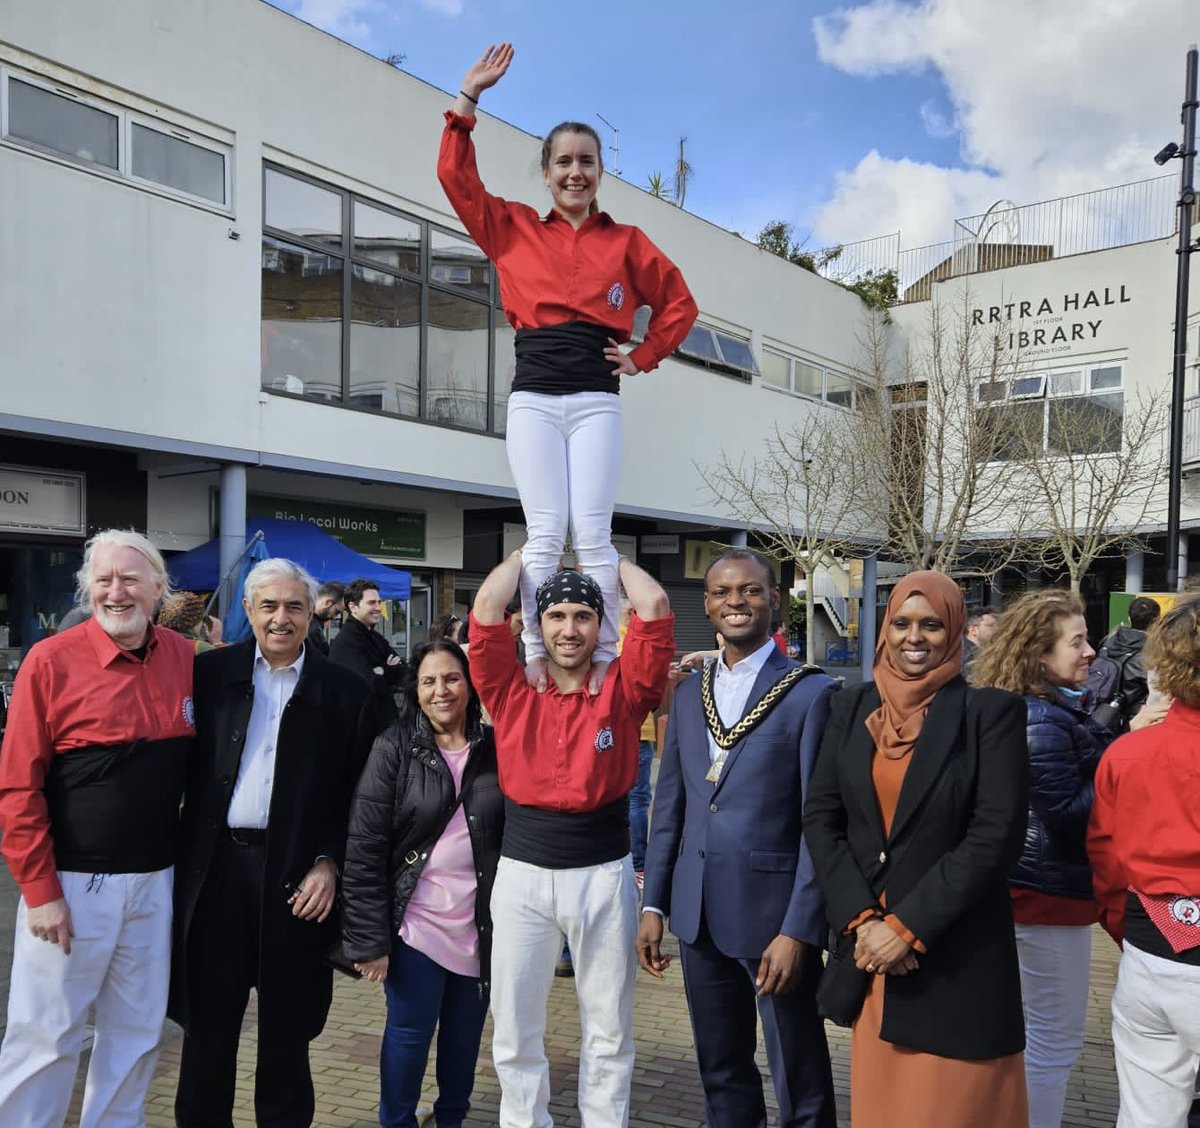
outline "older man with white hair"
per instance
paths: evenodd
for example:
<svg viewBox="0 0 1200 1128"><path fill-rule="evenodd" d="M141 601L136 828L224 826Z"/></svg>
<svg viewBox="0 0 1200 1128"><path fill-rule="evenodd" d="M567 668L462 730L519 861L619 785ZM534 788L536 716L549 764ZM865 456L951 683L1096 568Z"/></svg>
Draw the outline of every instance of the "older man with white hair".
<svg viewBox="0 0 1200 1128"><path fill-rule="evenodd" d="M345 844L350 798L375 733L365 707L371 690L361 678L304 644L316 596L316 583L303 567L277 557L257 563L245 580L243 605L255 636L244 643L199 655L195 675L197 743L188 774L177 898L175 960L171 1014L185 1027L175 1119L182 1128L232 1125L239 1040L250 988L258 995L258 1036L255 1101L257 1123L264 1128L301 1128L312 1123L315 1100L307 1048L324 1026L332 996L331 970L324 958L339 934L333 911Z"/></svg>
<svg viewBox="0 0 1200 1128"><path fill-rule="evenodd" d="M106 530L89 540L77 578L79 605L92 613L82 626L35 643L18 670L0 761L0 847L20 890L6 1036L0 1052L0 1122L23 1128L55 1128L65 1121L89 1012L94 1006L96 1030L82 1107L81 1127L144 1124L143 1104L155 1065L168 995L173 871L177 844L179 807L193 734L192 645L180 635L153 625L154 609L169 586L162 556L144 536L130 530Z"/></svg>

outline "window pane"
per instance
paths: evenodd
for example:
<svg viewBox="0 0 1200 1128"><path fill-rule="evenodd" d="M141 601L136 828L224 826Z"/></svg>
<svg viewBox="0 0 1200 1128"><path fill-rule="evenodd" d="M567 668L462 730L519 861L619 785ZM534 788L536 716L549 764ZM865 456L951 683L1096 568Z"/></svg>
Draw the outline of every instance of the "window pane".
<svg viewBox="0 0 1200 1128"><path fill-rule="evenodd" d="M853 386L851 381L848 377L830 372L826 372L826 400L830 403L849 408L853 406Z"/></svg>
<svg viewBox="0 0 1200 1128"><path fill-rule="evenodd" d="M447 293L431 290L429 296L428 354L428 394L426 404L426 418L432 421L453 423L482 430L486 428L488 384L488 306Z"/></svg>
<svg viewBox="0 0 1200 1128"><path fill-rule="evenodd" d="M978 384L977 389L978 403L992 403L1001 402L1005 399L1008 389L1007 381L997 380L992 380Z"/></svg>
<svg viewBox="0 0 1200 1128"><path fill-rule="evenodd" d="M999 407L978 409L977 424L981 432L978 444L980 460L991 461L1017 460L1039 455L1043 448L1044 436L1045 406L1043 401L1026 401Z"/></svg>
<svg viewBox="0 0 1200 1128"><path fill-rule="evenodd" d="M341 401L342 260L267 238L262 247L262 312L261 343L262 387L330 401Z"/></svg>
<svg viewBox="0 0 1200 1128"><path fill-rule="evenodd" d="M748 342L717 331L716 336L725 363L731 366L745 371L758 373L758 366L756 360Z"/></svg>
<svg viewBox="0 0 1200 1128"><path fill-rule="evenodd" d="M44 147L73 159L118 170L118 120L117 116L10 77L8 136Z"/></svg>
<svg viewBox="0 0 1200 1128"><path fill-rule="evenodd" d="M419 414L420 337L420 284L353 264L351 278L350 368L348 402L355 406L414 417Z"/></svg>
<svg viewBox="0 0 1200 1128"><path fill-rule="evenodd" d="M822 369L797 361L794 364L794 390L802 394L816 398L821 398L823 393L823 374Z"/></svg>
<svg viewBox="0 0 1200 1128"><path fill-rule="evenodd" d="M1045 378L1042 374L1037 376L1019 377L1014 378L1011 383L1011 394L1013 398L1027 398L1033 396L1039 396L1044 392Z"/></svg>
<svg viewBox="0 0 1200 1128"><path fill-rule="evenodd" d="M430 277L432 281L469 290L482 299L488 299L490 294L491 266L482 250L472 241L430 228L431 253Z"/></svg>
<svg viewBox="0 0 1200 1128"><path fill-rule="evenodd" d="M395 269L418 274L420 270L421 228L418 222L375 208L356 200L353 206L353 245L355 254L369 257Z"/></svg>
<svg viewBox="0 0 1200 1128"><path fill-rule="evenodd" d="M266 226L287 230L308 240L328 244L337 249L341 248L341 195L269 168L265 172L266 201L264 222Z"/></svg>
<svg viewBox="0 0 1200 1128"><path fill-rule="evenodd" d="M764 383L783 388L790 388L790 358L764 348L762 366L762 378Z"/></svg>
<svg viewBox="0 0 1200 1128"><path fill-rule="evenodd" d="M1111 366L1091 370L1090 385L1092 390L1113 389L1121 387L1122 371L1121 366Z"/></svg>
<svg viewBox="0 0 1200 1128"><path fill-rule="evenodd" d="M1049 391L1051 396L1059 396L1080 394L1083 390L1083 374L1081 370L1053 373L1049 375Z"/></svg>
<svg viewBox="0 0 1200 1128"><path fill-rule="evenodd" d="M494 391L494 430L502 435L506 430L507 405L515 372L515 332L499 310L497 310L494 334L494 364L495 368Z"/></svg>
<svg viewBox="0 0 1200 1128"><path fill-rule="evenodd" d="M694 325L680 346L679 351L686 355L713 362L720 363L722 359L717 352L712 332L709 328L699 325Z"/></svg>
<svg viewBox="0 0 1200 1128"><path fill-rule="evenodd" d="M1123 396L1120 392L1106 394L1051 401L1047 445L1048 452L1083 454L1120 451L1121 447Z"/></svg>
<svg viewBox="0 0 1200 1128"><path fill-rule="evenodd" d="M225 159L223 154L135 123L132 127L132 171L133 175L221 204L225 204Z"/></svg>

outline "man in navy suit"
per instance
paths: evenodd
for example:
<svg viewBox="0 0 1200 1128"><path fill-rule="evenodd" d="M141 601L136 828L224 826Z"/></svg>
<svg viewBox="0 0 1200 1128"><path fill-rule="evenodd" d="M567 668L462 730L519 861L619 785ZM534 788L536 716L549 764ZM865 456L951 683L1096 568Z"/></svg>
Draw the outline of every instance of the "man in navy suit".
<svg viewBox="0 0 1200 1128"><path fill-rule="evenodd" d="M767 1128L761 1075L754 1062L757 1004L783 1127L837 1128L828 1046L814 999L827 932L822 899L802 831L802 808L836 683L817 670L797 664L780 654L769 633L781 597L770 562L754 551L733 548L711 564L705 578L705 609L726 643L718 658L678 687L671 710L659 774L646 861L643 914L638 937L639 962L659 978L671 960L660 951L665 916L679 940L684 979L710 1128Z"/></svg>

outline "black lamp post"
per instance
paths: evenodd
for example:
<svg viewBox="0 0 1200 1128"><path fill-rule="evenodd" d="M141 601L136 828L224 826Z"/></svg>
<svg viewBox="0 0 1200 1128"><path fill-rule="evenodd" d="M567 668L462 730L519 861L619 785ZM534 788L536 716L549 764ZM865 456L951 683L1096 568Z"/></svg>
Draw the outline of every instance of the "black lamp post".
<svg viewBox="0 0 1200 1128"><path fill-rule="evenodd" d="M1170 422L1167 533L1167 590L1179 591L1179 558L1184 414L1190 254L1200 248L1191 238L1193 206L1196 194L1193 178L1196 149L1197 75L1198 47L1191 45L1187 54L1185 92L1181 118L1183 129L1182 147L1171 142L1155 155L1155 162L1161 166L1174 157L1181 159L1181 185L1178 203L1178 250L1173 371Z"/></svg>

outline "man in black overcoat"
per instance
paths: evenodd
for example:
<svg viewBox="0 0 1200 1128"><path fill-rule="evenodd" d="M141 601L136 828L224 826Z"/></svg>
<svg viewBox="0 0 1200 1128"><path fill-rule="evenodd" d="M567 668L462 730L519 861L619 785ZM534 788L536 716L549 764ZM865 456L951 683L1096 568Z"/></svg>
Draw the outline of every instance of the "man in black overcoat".
<svg viewBox="0 0 1200 1128"><path fill-rule="evenodd" d="M244 605L255 635L250 641L200 655L195 667L196 742L185 793L181 857L176 869L176 912L171 1014L185 1029L175 1118L180 1128L228 1128L232 1123L238 1041L250 987L258 993L258 1052L254 1091L259 1128L302 1128L312 1123L315 1103L307 1047L324 1026L332 996L332 971L324 958L338 937L334 908L352 791L374 735L365 681L304 645L315 596L315 582L301 567L284 559L259 562L246 578Z"/></svg>

